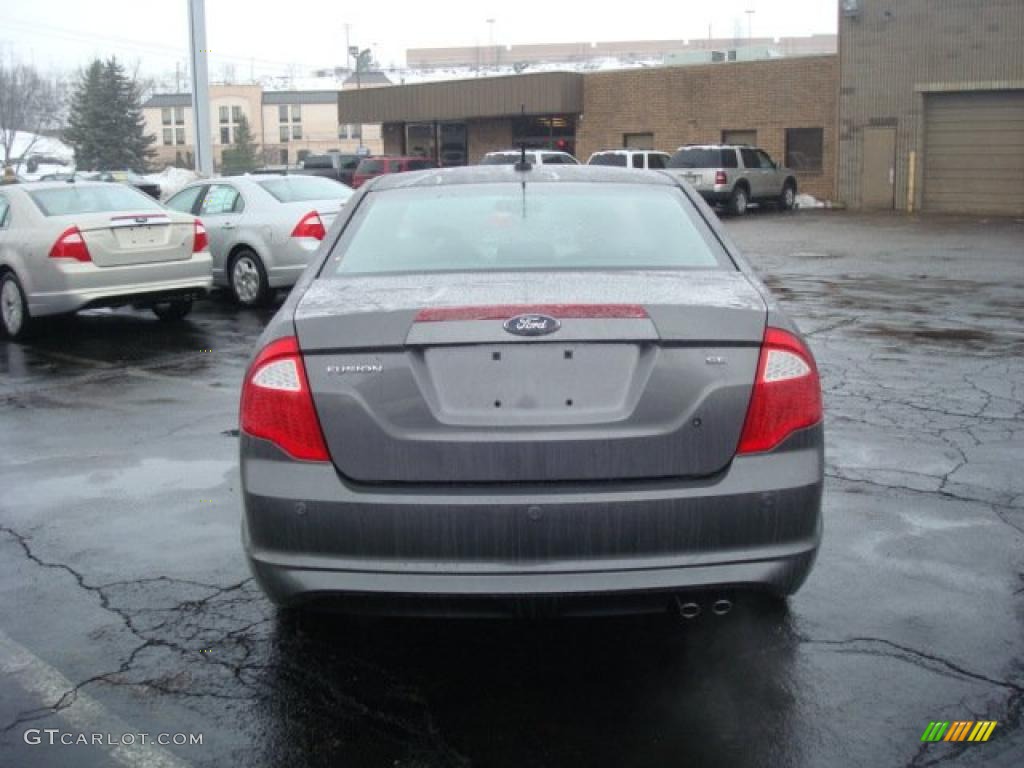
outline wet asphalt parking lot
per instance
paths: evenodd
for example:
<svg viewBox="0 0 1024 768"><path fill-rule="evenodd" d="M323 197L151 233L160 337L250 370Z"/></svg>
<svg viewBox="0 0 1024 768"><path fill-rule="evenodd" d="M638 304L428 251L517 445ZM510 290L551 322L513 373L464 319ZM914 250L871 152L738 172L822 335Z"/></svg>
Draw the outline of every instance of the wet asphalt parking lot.
<svg viewBox="0 0 1024 768"><path fill-rule="evenodd" d="M784 611L741 600L727 617L501 621L351 620L330 616L279 619L249 577L240 549L236 422L238 388L244 366L269 312L239 311L222 299L205 302L181 328L162 327L148 313L100 312L50 324L33 343L0 345L0 766L668 766L833 766L1022 765L1024 750L1024 221L802 213L762 213L727 222L727 229L808 336L822 371L827 419L826 534L815 571ZM45 728L73 734L202 734L202 745L47 745ZM920 735L931 720L998 720L989 742L922 744ZM26 729L40 729L42 744L26 744Z"/></svg>

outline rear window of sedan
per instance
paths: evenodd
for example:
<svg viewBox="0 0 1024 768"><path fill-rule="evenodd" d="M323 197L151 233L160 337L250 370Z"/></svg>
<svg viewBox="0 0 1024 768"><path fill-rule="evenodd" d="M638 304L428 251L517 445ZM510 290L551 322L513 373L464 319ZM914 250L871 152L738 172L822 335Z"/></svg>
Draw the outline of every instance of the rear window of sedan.
<svg viewBox="0 0 1024 768"><path fill-rule="evenodd" d="M279 178L260 180L255 182L280 202L285 203L316 200L346 200L353 194L353 190L341 183L322 177L287 176Z"/></svg>
<svg viewBox="0 0 1024 768"><path fill-rule="evenodd" d="M386 190L367 196L329 258L322 276L408 272L542 270L565 269L716 269L732 263L689 199L675 186L560 182L527 184L507 183L471 184Z"/></svg>
<svg viewBox="0 0 1024 768"><path fill-rule="evenodd" d="M668 168L720 168L724 166L722 149L704 148L684 148L673 154L668 163Z"/></svg>
<svg viewBox="0 0 1024 768"><path fill-rule="evenodd" d="M35 204L45 216L57 216L106 212L114 212L148 210L164 210L162 206L149 196L129 186L116 183L104 183L88 186L69 184L65 187L33 190L28 193Z"/></svg>

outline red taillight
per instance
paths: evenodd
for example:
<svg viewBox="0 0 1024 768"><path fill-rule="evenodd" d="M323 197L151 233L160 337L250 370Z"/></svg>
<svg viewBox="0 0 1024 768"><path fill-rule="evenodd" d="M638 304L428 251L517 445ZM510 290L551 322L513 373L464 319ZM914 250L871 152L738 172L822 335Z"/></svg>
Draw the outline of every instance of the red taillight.
<svg viewBox="0 0 1024 768"><path fill-rule="evenodd" d="M314 238L321 241L325 236L326 232L319 214L315 211L311 211L302 218L291 233L291 237Z"/></svg>
<svg viewBox="0 0 1024 768"><path fill-rule="evenodd" d="M268 440L296 459L311 461L329 461L329 456L314 406L296 337L286 337L273 342L261 351L248 371L243 385L240 413L240 427L246 434Z"/></svg>
<svg viewBox="0 0 1024 768"><path fill-rule="evenodd" d="M198 253L207 250L208 246L208 236L205 228L201 221L196 219L194 223L194 232L193 253Z"/></svg>
<svg viewBox="0 0 1024 768"><path fill-rule="evenodd" d="M717 171L715 174L715 185L724 185L728 183L728 179L727 175L725 171Z"/></svg>
<svg viewBox="0 0 1024 768"><path fill-rule="evenodd" d="M77 226L73 226L63 232L52 247L49 253L49 258L67 258L83 262L91 262L92 259L81 232Z"/></svg>
<svg viewBox="0 0 1024 768"><path fill-rule="evenodd" d="M796 430L817 424L822 418L822 402L819 377L814 360L806 346L795 336L783 330L769 327L766 331L760 354L752 395L737 453L750 453L770 450Z"/></svg>

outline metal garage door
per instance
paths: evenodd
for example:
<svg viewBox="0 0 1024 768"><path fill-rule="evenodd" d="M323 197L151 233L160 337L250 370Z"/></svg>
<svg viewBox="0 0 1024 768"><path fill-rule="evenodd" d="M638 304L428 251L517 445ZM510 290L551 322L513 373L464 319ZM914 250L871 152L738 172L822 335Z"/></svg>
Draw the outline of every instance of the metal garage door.
<svg viewBox="0 0 1024 768"><path fill-rule="evenodd" d="M929 94L926 98L925 146L923 174L923 204L926 211L1024 215L1024 91L991 91L942 94Z"/></svg>

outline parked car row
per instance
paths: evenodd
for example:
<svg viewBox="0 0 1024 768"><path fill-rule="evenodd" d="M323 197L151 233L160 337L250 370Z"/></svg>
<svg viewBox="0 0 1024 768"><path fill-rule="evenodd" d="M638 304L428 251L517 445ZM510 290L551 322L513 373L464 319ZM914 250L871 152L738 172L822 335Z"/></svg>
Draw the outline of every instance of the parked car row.
<svg viewBox="0 0 1024 768"><path fill-rule="evenodd" d="M765 151L753 146L727 144L683 145L674 154L653 150L627 148L602 150L592 154L586 164L649 170L665 171L690 184L709 204L726 207L733 215L743 215L750 204L775 204L786 210L792 209L796 201L797 183L794 172L775 163ZM519 162L523 157L533 165L565 164L576 165L580 162L570 154L558 151L536 150L502 150L486 154L481 161L482 165L509 165Z"/></svg>
<svg viewBox="0 0 1024 768"><path fill-rule="evenodd" d="M126 306L151 309L161 320L179 320L189 313L195 300L204 297L214 285L227 287L240 305L257 306L270 301L276 288L290 287L298 278L337 214L353 193L350 187L321 177L263 175L198 181L184 187L163 206L131 185L75 180L11 185L0 190L0 330L10 338L23 338L31 331L33 319L98 307Z"/></svg>

